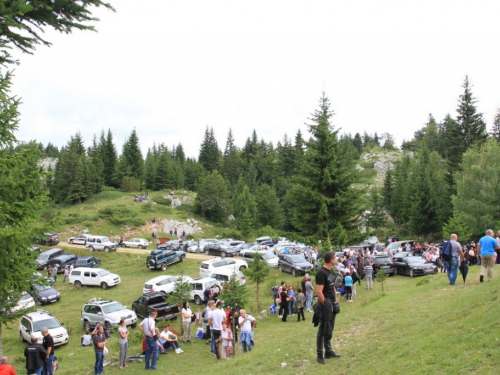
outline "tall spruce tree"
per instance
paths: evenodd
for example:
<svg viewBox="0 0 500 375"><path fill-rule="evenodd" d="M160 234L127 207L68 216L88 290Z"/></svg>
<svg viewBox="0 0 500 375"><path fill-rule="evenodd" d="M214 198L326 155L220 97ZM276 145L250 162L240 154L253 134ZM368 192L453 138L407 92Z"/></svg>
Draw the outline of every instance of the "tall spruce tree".
<svg viewBox="0 0 500 375"><path fill-rule="evenodd" d="M204 167L207 172L211 172L219 169L220 155L220 151L215 137L213 128L206 127L205 136L202 144L200 149L198 161Z"/></svg>
<svg viewBox="0 0 500 375"><path fill-rule="evenodd" d="M500 108L497 108L497 110L494 118L493 123L491 134L491 136L495 138L496 140L500 142Z"/></svg>
<svg viewBox="0 0 500 375"><path fill-rule="evenodd" d="M106 139L104 136L104 130L101 134L100 141L100 145L103 150L103 161L104 165L103 172L105 183L106 186L114 187L116 188L120 186L120 182L117 178L117 171L118 157L115 145L114 144L111 129L108 129Z"/></svg>
<svg viewBox="0 0 500 375"><path fill-rule="evenodd" d="M241 171L241 160L238 149L234 143L234 137L230 128L227 136L226 145L223 156L222 168L221 172L224 177L232 184L236 183L240 175Z"/></svg>
<svg viewBox="0 0 500 375"><path fill-rule="evenodd" d="M283 229L285 219L283 210L280 204L279 198L277 197L275 189L273 187L266 184L262 184L256 189L255 199L257 206L257 213L259 225L262 227L268 225L276 229Z"/></svg>
<svg viewBox="0 0 500 375"><path fill-rule="evenodd" d="M472 90L472 86L467 75L463 85L464 90L463 94L459 96L459 104L457 110L458 115L456 121L460 130L464 148L463 151L476 144L484 142L487 137L486 128L486 124L481 113L478 113L476 106L477 100L473 97Z"/></svg>
<svg viewBox="0 0 500 375"><path fill-rule="evenodd" d="M359 200L362 191L352 188L352 184L357 181L357 173L354 165L339 152L338 130L334 129L330 121L334 113L330 109L330 102L324 93L320 100L319 106L310 119L313 123L308 126L311 137L307 144L307 149L304 160L295 179L295 183L292 189L292 198L291 221L294 226L302 235L316 240L320 239L324 240L331 239L339 241L338 245L345 245L347 241L357 239L359 235L359 223L358 218L360 213Z"/></svg>
<svg viewBox="0 0 500 375"><path fill-rule="evenodd" d="M195 207L195 211L210 220L218 222L224 222L230 210L230 200L228 183L215 169L211 173L201 178L197 190L197 194L194 205Z"/></svg>
<svg viewBox="0 0 500 375"><path fill-rule="evenodd" d="M121 177L130 177L140 181L142 180L143 174L144 162L141 150L140 149L139 140L135 127L131 133L128 139L125 143L123 147L123 151L121 156L121 160L125 165L124 167L129 171L128 175Z"/></svg>

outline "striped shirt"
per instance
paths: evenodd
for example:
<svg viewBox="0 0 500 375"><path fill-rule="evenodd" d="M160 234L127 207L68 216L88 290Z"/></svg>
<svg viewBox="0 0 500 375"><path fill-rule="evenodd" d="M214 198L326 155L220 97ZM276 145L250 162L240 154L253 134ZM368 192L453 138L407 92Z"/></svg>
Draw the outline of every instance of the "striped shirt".
<svg viewBox="0 0 500 375"><path fill-rule="evenodd" d="M365 266L365 271L366 277L372 277L373 273L373 267L369 264Z"/></svg>

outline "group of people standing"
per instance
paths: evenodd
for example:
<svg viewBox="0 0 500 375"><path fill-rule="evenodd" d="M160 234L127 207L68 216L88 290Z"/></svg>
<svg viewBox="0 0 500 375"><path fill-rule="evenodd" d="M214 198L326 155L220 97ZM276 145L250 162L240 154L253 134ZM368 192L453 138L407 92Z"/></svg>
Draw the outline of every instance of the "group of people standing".
<svg viewBox="0 0 500 375"><path fill-rule="evenodd" d="M27 374L46 375L52 375L57 364L57 359L55 356L54 345L54 341L47 328L42 328L41 332L43 336L43 340L40 344L36 336L32 336L30 345L25 349L24 354L26 358L26 364Z"/></svg>

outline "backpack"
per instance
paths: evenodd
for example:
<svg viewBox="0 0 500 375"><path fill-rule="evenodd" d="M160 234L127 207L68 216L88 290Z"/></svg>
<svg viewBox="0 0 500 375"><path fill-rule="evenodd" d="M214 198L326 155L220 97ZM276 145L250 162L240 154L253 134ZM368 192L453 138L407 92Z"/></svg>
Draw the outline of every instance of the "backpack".
<svg viewBox="0 0 500 375"><path fill-rule="evenodd" d="M442 259L445 261L450 261L452 257L452 245L450 240L446 240L448 241L444 241L442 247Z"/></svg>

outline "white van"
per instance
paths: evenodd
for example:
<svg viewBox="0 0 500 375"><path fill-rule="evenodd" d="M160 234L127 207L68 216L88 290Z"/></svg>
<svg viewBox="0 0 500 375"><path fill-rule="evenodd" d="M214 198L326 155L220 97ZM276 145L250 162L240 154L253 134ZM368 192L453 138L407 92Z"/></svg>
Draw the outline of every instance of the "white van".
<svg viewBox="0 0 500 375"><path fill-rule="evenodd" d="M95 268L82 267L73 269L69 275L69 283L74 285L76 287L80 287L84 285L89 286L99 286L105 290L112 286L118 285L122 281L118 275L110 273L109 271L103 269Z"/></svg>
<svg viewBox="0 0 500 375"><path fill-rule="evenodd" d="M244 269L248 268L248 263L243 260L223 258L218 257L213 259L203 261L200 266L200 277L209 277L213 274L221 270L228 270L231 272L236 271L240 271Z"/></svg>
<svg viewBox="0 0 500 375"><path fill-rule="evenodd" d="M215 279L221 284L228 282L234 277L237 282L241 285L245 285L246 283L246 278L244 274L240 271L236 271L236 272L228 270L219 270L217 271L210 276Z"/></svg>
<svg viewBox="0 0 500 375"><path fill-rule="evenodd" d="M115 243L108 238L110 237L104 236L94 236L90 238L89 238L86 243L86 247L91 251L98 250L107 252L112 251L116 251L117 249L117 243Z"/></svg>

